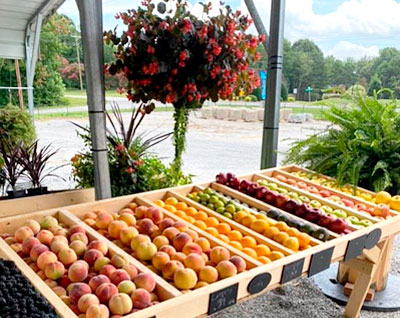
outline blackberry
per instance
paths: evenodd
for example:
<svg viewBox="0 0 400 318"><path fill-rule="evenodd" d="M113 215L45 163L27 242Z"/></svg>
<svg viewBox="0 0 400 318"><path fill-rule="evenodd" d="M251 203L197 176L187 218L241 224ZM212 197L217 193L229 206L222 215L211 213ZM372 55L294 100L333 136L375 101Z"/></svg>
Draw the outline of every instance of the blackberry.
<svg viewBox="0 0 400 318"><path fill-rule="evenodd" d="M0 259L0 317L5 318L12 318L23 317L32 318L37 317L56 318L58 317L51 305L39 294L38 294L30 283L22 274L12 261Z"/></svg>

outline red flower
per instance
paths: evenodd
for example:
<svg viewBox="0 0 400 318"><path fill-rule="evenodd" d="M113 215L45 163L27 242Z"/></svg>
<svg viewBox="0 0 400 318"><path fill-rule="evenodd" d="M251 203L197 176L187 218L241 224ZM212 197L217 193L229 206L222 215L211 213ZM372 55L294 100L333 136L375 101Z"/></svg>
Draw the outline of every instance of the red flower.
<svg viewBox="0 0 400 318"><path fill-rule="evenodd" d="M193 28L191 22L187 19L186 19L183 21L183 25L182 30L183 34L189 33L192 29Z"/></svg>
<svg viewBox="0 0 400 318"><path fill-rule="evenodd" d="M260 52L256 52L255 57L254 55L254 60L257 61L259 61L261 58L261 56Z"/></svg>
<svg viewBox="0 0 400 318"><path fill-rule="evenodd" d="M214 44L213 49L212 51L215 56L221 55L220 54L222 50L220 46L216 45L215 46Z"/></svg>
<svg viewBox="0 0 400 318"><path fill-rule="evenodd" d="M132 174L134 171L135 170L131 167L127 168L126 170L128 174Z"/></svg>
<svg viewBox="0 0 400 318"><path fill-rule="evenodd" d="M182 63L183 62L188 58L188 54L186 50L185 50L181 52L180 51L179 59Z"/></svg>
<svg viewBox="0 0 400 318"><path fill-rule="evenodd" d="M264 42L266 40L266 36L263 34L259 36L259 40L260 42Z"/></svg>
<svg viewBox="0 0 400 318"><path fill-rule="evenodd" d="M152 46L148 46L147 51L148 54L150 55L154 55L155 53L155 48Z"/></svg>
<svg viewBox="0 0 400 318"><path fill-rule="evenodd" d="M144 164L145 163L141 160L136 160L135 163L136 166L140 166Z"/></svg>
<svg viewBox="0 0 400 318"><path fill-rule="evenodd" d="M239 49L238 48L235 52L235 55L237 59L242 59L243 57L243 52Z"/></svg>
<svg viewBox="0 0 400 318"><path fill-rule="evenodd" d="M119 152L123 152L125 149L124 145L120 144L118 144L115 146L115 150Z"/></svg>
<svg viewBox="0 0 400 318"><path fill-rule="evenodd" d="M167 22L163 21L160 23L160 27L162 30L166 30L168 27L168 26Z"/></svg>
<svg viewBox="0 0 400 318"><path fill-rule="evenodd" d="M176 76L178 74L178 70L179 69L175 68L173 69L172 70L172 75Z"/></svg>
<svg viewBox="0 0 400 318"><path fill-rule="evenodd" d="M180 68L183 68L187 65L183 62L179 62L179 64L178 64Z"/></svg>

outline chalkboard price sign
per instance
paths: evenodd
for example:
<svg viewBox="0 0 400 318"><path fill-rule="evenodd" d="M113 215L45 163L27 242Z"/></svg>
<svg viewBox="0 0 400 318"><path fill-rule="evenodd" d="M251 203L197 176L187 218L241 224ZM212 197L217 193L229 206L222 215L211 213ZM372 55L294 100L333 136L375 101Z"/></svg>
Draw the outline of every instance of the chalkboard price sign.
<svg viewBox="0 0 400 318"><path fill-rule="evenodd" d="M250 294L254 294L258 293L262 291L267 287L271 280L271 275L268 273L263 273L254 277L250 282L247 289Z"/></svg>
<svg viewBox="0 0 400 318"><path fill-rule="evenodd" d="M208 313L209 315L236 304L237 299L238 287L238 283L233 285L225 288L210 294L209 303Z"/></svg>

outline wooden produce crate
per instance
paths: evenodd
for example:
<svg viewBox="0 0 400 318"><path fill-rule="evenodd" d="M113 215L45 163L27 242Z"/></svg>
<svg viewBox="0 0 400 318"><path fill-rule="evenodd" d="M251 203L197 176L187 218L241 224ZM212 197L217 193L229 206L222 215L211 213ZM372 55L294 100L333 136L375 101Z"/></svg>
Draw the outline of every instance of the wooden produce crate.
<svg viewBox="0 0 400 318"><path fill-rule="evenodd" d="M231 227L256 238L257 241L262 242L285 253L285 257L263 265L217 238L212 237L209 233L198 228L193 224L188 224L189 228L210 240L212 244L225 246L233 254L241 255L246 258L249 269L239 274L187 293L182 293L173 287L162 278L156 275L157 285L166 291L167 296L165 300L153 306L126 316L130 318L144 318L155 317L159 318L196 317L206 314L211 314L234 304L238 301L275 288L303 275L311 276L329 267L330 263L336 262L343 259L351 260L363 253L372 258L376 250L376 244L393 235L400 232L400 216L396 216L390 219L381 221L370 226L339 237L337 236L326 242L319 242L310 248L296 253L290 250L286 251L281 245L239 224L220 215L183 196L193 190L201 190L203 185L195 186L189 186L166 189L117 198L75 205L60 209L55 209L0 219L0 233L13 232L29 218L37 219L45 215L55 215L66 225L80 224L90 237L105 242L111 250L122 255L141 271L151 271L123 250L105 238L81 220L85 213L100 210L106 210L110 212L118 212L129 204L134 201L142 205L154 205L154 201L172 196L225 222L230 222ZM77 318L70 310L18 255L0 238L0 248L7 253L9 259L15 261L20 270L26 275L55 308L61 317ZM165 215L176 220L182 220L179 216L164 210ZM261 206L257 200L251 199L254 206ZM233 198L243 199L234 193L230 193Z"/></svg>
<svg viewBox="0 0 400 318"><path fill-rule="evenodd" d="M10 216L56 208L87 202L91 202L95 200L95 193L93 188L88 189L70 190L59 192L51 193L43 195L34 196L12 199L8 199L0 200L0 218Z"/></svg>

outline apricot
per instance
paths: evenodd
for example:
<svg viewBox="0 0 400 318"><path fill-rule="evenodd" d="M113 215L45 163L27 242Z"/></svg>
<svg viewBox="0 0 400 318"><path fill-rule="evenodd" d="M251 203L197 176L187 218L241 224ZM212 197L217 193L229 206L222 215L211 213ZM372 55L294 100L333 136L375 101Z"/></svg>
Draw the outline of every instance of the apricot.
<svg viewBox="0 0 400 318"><path fill-rule="evenodd" d="M162 246L170 244L169 243L169 242L168 238L162 235L160 235L156 237L153 240L153 244L155 244L158 250L162 247Z"/></svg>
<svg viewBox="0 0 400 318"><path fill-rule="evenodd" d="M81 241L72 241L69 246L76 254L76 255L80 257L83 256L87 249L87 247L85 243Z"/></svg>
<svg viewBox="0 0 400 318"><path fill-rule="evenodd" d="M129 246L132 239L139 234L138 230L134 227L130 226L132 227L128 227L121 230L119 239L124 245Z"/></svg>
<svg viewBox="0 0 400 318"><path fill-rule="evenodd" d="M194 289L198 289L209 285L209 283L203 281L199 281L194 288Z"/></svg>
<svg viewBox="0 0 400 318"><path fill-rule="evenodd" d="M79 300L83 295L87 294L91 294L91 290L90 286L84 283L79 282L72 284L72 285L69 291L69 296L72 303L77 304Z"/></svg>
<svg viewBox="0 0 400 318"><path fill-rule="evenodd" d="M40 245L41 243L37 238L33 237L29 237L23 241L22 246L22 252L27 255L29 255L31 250L34 246Z"/></svg>
<svg viewBox="0 0 400 318"><path fill-rule="evenodd" d="M151 295L148 291L144 289L138 288L132 292L131 297L133 307L137 309L143 309L150 306L151 304Z"/></svg>
<svg viewBox="0 0 400 318"><path fill-rule="evenodd" d="M88 276L88 268L84 263L80 262L76 262L69 267L68 272L68 277L71 282L81 282L85 281Z"/></svg>
<svg viewBox="0 0 400 318"><path fill-rule="evenodd" d="M128 227L128 225L123 221L117 220L115 220L111 222L108 227L108 233L111 238L118 239L120 238L120 234L122 230Z"/></svg>
<svg viewBox="0 0 400 318"><path fill-rule="evenodd" d="M93 277L89 280L89 286L91 287L92 291L96 291L97 288L101 285L105 283L111 283L110 279L106 276L101 274Z"/></svg>
<svg viewBox="0 0 400 318"><path fill-rule="evenodd" d="M200 280L208 283L212 283L217 281L218 279L218 273L217 269L209 265L207 265L200 270L199 275Z"/></svg>
<svg viewBox="0 0 400 318"><path fill-rule="evenodd" d="M40 222L40 227L43 229L48 229L50 228L58 225L58 220L55 218L51 216L44 216Z"/></svg>
<svg viewBox="0 0 400 318"><path fill-rule="evenodd" d="M123 212L118 216L118 220L125 222L128 226L134 226L136 223L136 219L133 214L125 212Z"/></svg>
<svg viewBox="0 0 400 318"><path fill-rule="evenodd" d="M182 251L185 245L192 242L193 241L191 236L188 234L183 232L178 234L177 234L173 240L173 245L177 251Z"/></svg>
<svg viewBox="0 0 400 318"><path fill-rule="evenodd" d="M230 262L234 264L237 270L237 273L240 273L246 270L246 263L244 259L242 257L234 255L229 260Z"/></svg>
<svg viewBox="0 0 400 318"><path fill-rule="evenodd" d="M201 255L203 251L202 250L202 249L198 244L194 243L189 243L185 245L182 251L184 254L188 255L192 253L195 253Z"/></svg>
<svg viewBox="0 0 400 318"><path fill-rule="evenodd" d="M100 301L100 302L107 305L112 296L118 294L118 290L116 286L114 284L110 283L104 283L97 287L97 288L95 292L96 295Z"/></svg>
<svg viewBox="0 0 400 318"><path fill-rule="evenodd" d="M68 247L59 251L58 256L59 260L66 266L68 266L72 264L77 261L77 256L74 250Z"/></svg>
<svg viewBox="0 0 400 318"><path fill-rule="evenodd" d="M102 229L104 230L108 229L109 226L113 219L112 215L109 212L105 211L101 211L101 212L97 214L96 221L96 225L98 229Z"/></svg>
<svg viewBox="0 0 400 318"><path fill-rule="evenodd" d="M100 305L90 305L87 310L86 313L86 318L109 318L109 312L108 307L102 304Z"/></svg>
<svg viewBox="0 0 400 318"><path fill-rule="evenodd" d="M87 236L86 234L81 232L77 232L70 236L70 240L71 242L76 241L80 241L87 245L89 241Z"/></svg>
<svg viewBox="0 0 400 318"><path fill-rule="evenodd" d="M130 280L130 276L129 275L125 270L121 269L117 269L111 273L110 278L111 282L115 285L117 285L122 281L126 280Z"/></svg>
<svg viewBox="0 0 400 318"><path fill-rule="evenodd" d="M205 252L209 250L210 248L210 243L206 238L202 237L195 239L194 242L194 243L198 244L201 248L203 252Z"/></svg>
<svg viewBox="0 0 400 318"><path fill-rule="evenodd" d="M179 269L183 269L184 267L182 263L178 261L172 260L170 261L168 261L164 266L162 270L162 274L165 279L167 279L172 280L176 271Z"/></svg>
<svg viewBox="0 0 400 318"><path fill-rule="evenodd" d="M103 266L100 271L99 273L104 275L108 277L110 277L110 276L116 269L113 265L109 264L104 266Z"/></svg>
<svg viewBox="0 0 400 318"><path fill-rule="evenodd" d="M210 252L210 259L213 263L217 264L222 261L227 260L230 258L230 254L228 250L225 247L217 246L213 248L212 248Z"/></svg>
<svg viewBox="0 0 400 318"><path fill-rule="evenodd" d="M120 254L116 254L112 256L111 261L112 265L113 265L117 268L122 268L127 262L125 258L121 255Z"/></svg>
<svg viewBox="0 0 400 318"><path fill-rule="evenodd" d="M93 294L85 294L80 297L78 301L78 308L82 313L86 313L86 312L91 305L99 305L100 303L100 302L97 296Z"/></svg>
<svg viewBox="0 0 400 318"><path fill-rule="evenodd" d="M185 258L186 260L187 255L182 252L179 252L175 254L171 257L172 260L176 260L181 262L184 263Z"/></svg>
<svg viewBox="0 0 400 318"><path fill-rule="evenodd" d="M201 255L195 253L191 253L185 258L184 263L185 267L193 270L198 273L205 265L205 261Z"/></svg>
<svg viewBox="0 0 400 318"><path fill-rule="evenodd" d="M231 277L237 274L237 269L235 265L231 262L227 260L223 260L217 264L216 268L219 274L220 279Z"/></svg>
<svg viewBox="0 0 400 318"><path fill-rule="evenodd" d="M161 247L159 251L161 251L166 253L171 257L169 258L174 257L172 256L176 254L176 251L174 247L169 245L165 245Z"/></svg>
<svg viewBox="0 0 400 318"><path fill-rule="evenodd" d="M54 238L54 234L47 230L42 230L37 234L36 238L43 244L50 246L53 238Z"/></svg>
<svg viewBox="0 0 400 318"><path fill-rule="evenodd" d="M175 272L174 277L174 283L177 288L184 290L191 289L195 287L198 281L197 276L195 271L189 268L182 268L184 269L179 269Z"/></svg>
<svg viewBox="0 0 400 318"><path fill-rule="evenodd" d="M155 289L156 285L154 275L147 273L140 273L135 277L134 282L137 288L141 288L145 289L151 293Z"/></svg>
<svg viewBox="0 0 400 318"><path fill-rule="evenodd" d="M157 252L157 246L152 243L140 243L137 247L135 251L136 253L136 255L140 260L145 261L151 260L153 257Z"/></svg>
<svg viewBox="0 0 400 318"><path fill-rule="evenodd" d="M132 264L128 263L129 264L125 264L122 268L124 270L129 274L131 280L132 280L137 276L138 272L137 268Z"/></svg>
<svg viewBox="0 0 400 318"><path fill-rule="evenodd" d="M120 294L113 295L109 301L109 307L112 314L117 315L123 315L127 314L131 311L133 306L131 298L127 295L123 293L118 293Z"/></svg>
<svg viewBox="0 0 400 318"><path fill-rule="evenodd" d="M47 278L54 280L56 280L62 277L65 271L65 267L64 266L61 262L57 261L56 262L48 263L45 267L44 272Z"/></svg>
<svg viewBox="0 0 400 318"><path fill-rule="evenodd" d="M134 213L136 218L140 219L144 217L145 213L146 212L148 208L144 206L139 206L135 208Z"/></svg>
<svg viewBox="0 0 400 318"><path fill-rule="evenodd" d="M132 294L132 292L136 289L136 285L131 281L127 280L120 282L117 287L119 292L122 293L128 294L128 295Z"/></svg>
<svg viewBox="0 0 400 318"><path fill-rule="evenodd" d="M33 220L27 220L24 224L24 226L28 226L32 230L34 235L35 235L39 232L41 228L40 229L40 225L37 221Z"/></svg>
<svg viewBox="0 0 400 318"><path fill-rule="evenodd" d="M135 236L131 241L130 245L131 249L135 251L139 244L142 243L150 243L151 241L150 237L146 235L142 234L138 234L140 235Z"/></svg>
<svg viewBox="0 0 400 318"><path fill-rule="evenodd" d="M45 266L50 263L56 262L58 259L57 260L57 255L50 251L46 251L42 253L41 253L38 258L37 260L37 264L40 269L43 270L44 270Z"/></svg>
<svg viewBox="0 0 400 318"><path fill-rule="evenodd" d="M87 250L84 255L84 260L91 266L93 266L97 259L98 259L103 257L103 253L98 250L94 249L89 249L91 250Z"/></svg>
<svg viewBox="0 0 400 318"><path fill-rule="evenodd" d="M172 225L176 222L170 218L164 218L158 225L160 230L163 231L167 228L172 227Z"/></svg>
<svg viewBox="0 0 400 318"><path fill-rule="evenodd" d="M164 252L158 251L154 256L152 259L152 263L154 267L158 270L162 270L163 266L170 260L170 256L166 253Z"/></svg>

